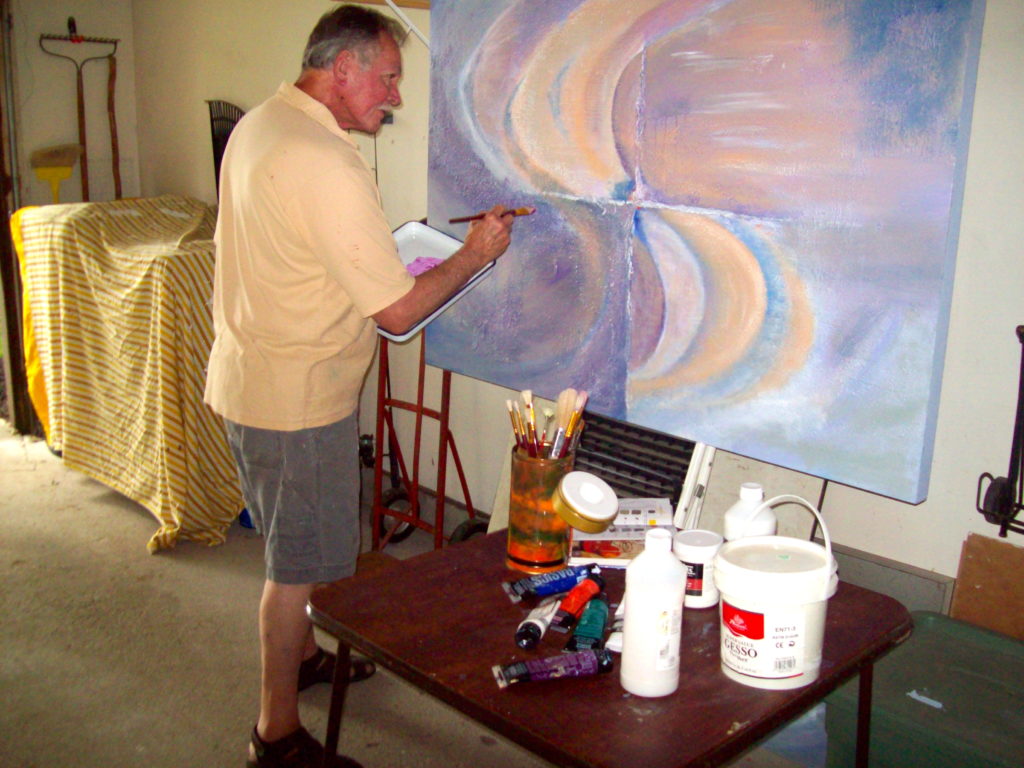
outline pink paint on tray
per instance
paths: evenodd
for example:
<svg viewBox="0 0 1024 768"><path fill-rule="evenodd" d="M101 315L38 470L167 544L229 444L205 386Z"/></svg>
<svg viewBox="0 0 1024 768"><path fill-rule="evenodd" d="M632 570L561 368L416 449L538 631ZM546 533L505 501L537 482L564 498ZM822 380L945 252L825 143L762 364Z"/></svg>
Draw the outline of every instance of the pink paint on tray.
<svg viewBox="0 0 1024 768"><path fill-rule="evenodd" d="M407 270L411 275L416 276L426 272L440 264L445 260L441 258L421 256L416 258L407 265Z"/></svg>

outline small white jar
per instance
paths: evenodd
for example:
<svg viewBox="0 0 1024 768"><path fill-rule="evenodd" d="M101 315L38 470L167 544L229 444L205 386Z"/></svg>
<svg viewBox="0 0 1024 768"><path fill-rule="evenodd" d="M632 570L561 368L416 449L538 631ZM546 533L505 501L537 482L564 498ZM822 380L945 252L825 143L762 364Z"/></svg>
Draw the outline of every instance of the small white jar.
<svg viewBox="0 0 1024 768"><path fill-rule="evenodd" d="M673 553L687 568L687 582L685 596L685 608L706 608L716 606L719 600L719 593L713 577L713 566L715 557L723 542L723 536L712 531L700 529L678 531L673 538Z"/></svg>

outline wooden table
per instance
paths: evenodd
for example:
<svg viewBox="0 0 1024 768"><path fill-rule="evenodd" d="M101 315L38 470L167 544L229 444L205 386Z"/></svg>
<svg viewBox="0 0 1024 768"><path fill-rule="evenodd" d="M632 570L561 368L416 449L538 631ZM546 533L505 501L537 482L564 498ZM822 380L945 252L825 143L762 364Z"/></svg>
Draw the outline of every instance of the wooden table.
<svg viewBox="0 0 1024 768"><path fill-rule="evenodd" d="M491 666L560 652L567 636L549 631L535 652L521 651L513 641L514 631L528 610L523 604L512 604L500 584L524 575L504 568L505 532L496 532L405 560L360 571L355 577L316 589L308 609L315 624L339 639L338 658L325 743L328 754L335 754L348 679L348 656L354 648L414 685L554 764L589 768L713 766L723 764L820 700L859 671L858 765L867 766L872 663L911 634L912 620L906 608L891 598L843 582L829 602L820 678L803 688L787 691L760 690L730 680L720 670L718 610L684 610L680 690L659 700L636 697L621 689L617 671L595 677L513 685L501 691L494 680ZM608 596L614 604L622 597L623 571L605 569Z"/></svg>

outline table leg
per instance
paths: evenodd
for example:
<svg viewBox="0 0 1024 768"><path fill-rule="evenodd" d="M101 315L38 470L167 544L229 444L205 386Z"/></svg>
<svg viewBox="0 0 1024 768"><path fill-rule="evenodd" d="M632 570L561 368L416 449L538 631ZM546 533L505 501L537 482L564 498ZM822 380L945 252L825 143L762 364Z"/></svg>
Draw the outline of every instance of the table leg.
<svg viewBox="0 0 1024 768"><path fill-rule="evenodd" d="M349 683L351 661L350 652L350 647L339 640L337 650L336 661L324 746L324 763L323 768L329 768L333 763L338 751L338 747L341 722L346 694Z"/></svg>
<svg viewBox="0 0 1024 768"><path fill-rule="evenodd" d="M872 699L873 663L861 668L859 675L858 708L856 742L856 751L855 764L857 768L868 768L869 762L870 734Z"/></svg>

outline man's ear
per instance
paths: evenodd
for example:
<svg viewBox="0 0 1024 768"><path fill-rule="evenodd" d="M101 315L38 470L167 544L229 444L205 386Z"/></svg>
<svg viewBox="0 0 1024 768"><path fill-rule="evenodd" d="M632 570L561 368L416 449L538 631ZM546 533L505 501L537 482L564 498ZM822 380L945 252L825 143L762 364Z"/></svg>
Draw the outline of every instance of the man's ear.
<svg viewBox="0 0 1024 768"><path fill-rule="evenodd" d="M346 50L342 50L335 58L332 65L332 74L339 85L346 85L350 77L355 60L354 54L350 51Z"/></svg>

